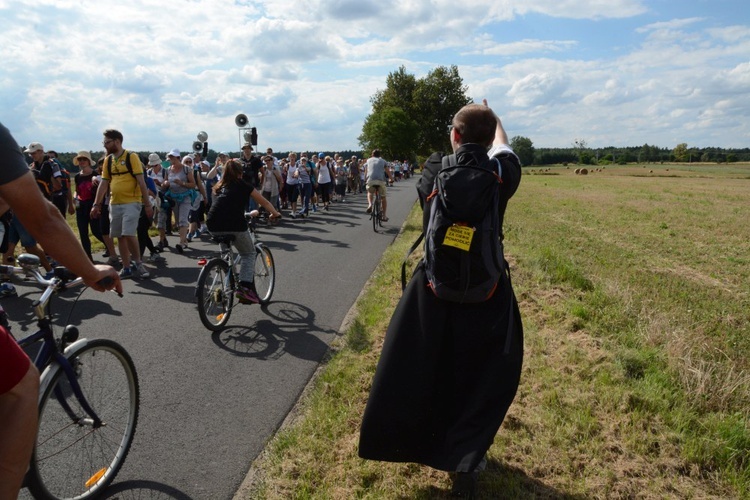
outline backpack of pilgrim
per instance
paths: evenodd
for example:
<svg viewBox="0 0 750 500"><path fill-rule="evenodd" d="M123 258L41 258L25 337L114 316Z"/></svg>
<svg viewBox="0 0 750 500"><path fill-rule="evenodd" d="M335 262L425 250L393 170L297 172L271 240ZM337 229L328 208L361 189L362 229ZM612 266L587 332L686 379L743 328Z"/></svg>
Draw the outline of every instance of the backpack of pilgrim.
<svg viewBox="0 0 750 500"><path fill-rule="evenodd" d="M429 216L426 229L412 247L407 256L414 250L423 238L425 242L423 264L430 289L440 299L461 303L476 303L488 300L494 293L506 269L502 246L499 210L500 196L499 189L502 182L502 168L499 161L493 157L480 165L456 165L456 155L449 155L442 158L442 167L435 176L432 193L426 199L429 204ZM402 268L402 286L405 287L405 264Z"/></svg>

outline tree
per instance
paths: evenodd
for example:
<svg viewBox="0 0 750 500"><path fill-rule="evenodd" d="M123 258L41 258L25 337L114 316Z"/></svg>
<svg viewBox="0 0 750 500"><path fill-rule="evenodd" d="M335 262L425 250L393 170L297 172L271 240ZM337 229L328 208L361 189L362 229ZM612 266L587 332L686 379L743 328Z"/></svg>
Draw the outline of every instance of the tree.
<svg viewBox="0 0 750 500"><path fill-rule="evenodd" d="M462 107L472 101L466 94L468 87L464 86L456 66L447 67L441 66L436 68L423 78L419 79L407 73L402 65L397 71L390 73L386 79L386 89L377 91L371 98L373 110L366 120L359 140L362 146L376 144L384 151L392 149L405 157L413 157L415 152L425 156L434 151L451 151L448 129L454 114ZM403 150L408 141L400 140L397 146L390 147L383 142L387 135L382 131L392 128L384 126L383 119L394 117L402 121L393 128L402 129L407 135L402 137L394 136L392 140L409 138L410 128L401 115L395 115L392 111L384 112L388 109L399 109L417 125L417 137L410 151Z"/></svg>
<svg viewBox="0 0 750 500"><path fill-rule="evenodd" d="M414 96L417 85L417 81L415 75L407 74L404 66L400 66L396 72L390 73L386 79L386 89L378 91L371 99L373 112L377 112L389 107L393 107L400 108L411 116L414 116Z"/></svg>
<svg viewBox="0 0 750 500"><path fill-rule="evenodd" d="M403 109L396 107L386 107L372 113L366 118L362 133L358 139L366 154L376 148L382 150L387 159L403 158L411 158L416 147L419 134L419 128L417 124Z"/></svg>
<svg viewBox="0 0 750 500"><path fill-rule="evenodd" d="M591 160L590 155L587 151L588 147L587 141L584 139L580 139L576 138L573 143L573 146L577 153L578 157L578 162L582 164L589 164Z"/></svg>
<svg viewBox="0 0 750 500"><path fill-rule="evenodd" d="M672 154L676 162L687 162L689 157L688 146L686 143L681 143L676 146L673 150Z"/></svg>
<svg viewBox="0 0 750 500"><path fill-rule="evenodd" d="M528 166L534 164L534 157L535 149L531 140L528 138L521 136L516 136L511 139L511 142L510 146L520 159L522 165Z"/></svg>
<svg viewBox="0 0 750 500"><path fill-rule="evenodd" d="M431 71L426 77L417 81L417 87L415 93L415 114L420 127L420 140L418 151L423 154L428 154L433 151L450 151L451 148L448 129L454 114L464 106L473 102L466 94L468 87L463 85L463 81L458 72L458 67L454 65L449 68L440 66Z"/></svg>

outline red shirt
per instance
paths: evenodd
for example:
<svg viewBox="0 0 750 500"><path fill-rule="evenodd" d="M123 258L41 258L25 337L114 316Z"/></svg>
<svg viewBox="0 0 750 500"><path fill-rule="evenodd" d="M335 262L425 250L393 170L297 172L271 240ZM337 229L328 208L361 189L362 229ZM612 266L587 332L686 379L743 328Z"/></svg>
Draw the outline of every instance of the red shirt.
<svg viewBox="0 0 750 500"><path fill-rule="evenodd" d="M6 329L0 326L0 394L4 394L17 385L29 369L30 359L18 345L14 338L8 333Z"/></svg>

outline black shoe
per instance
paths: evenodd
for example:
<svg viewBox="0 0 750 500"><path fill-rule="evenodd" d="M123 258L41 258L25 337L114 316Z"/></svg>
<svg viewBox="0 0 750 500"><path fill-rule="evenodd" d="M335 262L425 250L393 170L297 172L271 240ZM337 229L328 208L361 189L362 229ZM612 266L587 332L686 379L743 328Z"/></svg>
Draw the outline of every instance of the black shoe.
<svg viewBox="0 0 750 500"><path fill-rule="evenodd" d="M451 497L472 499L476 497L477 482L478 476L478 472L457 472L454 478L451 493Z"/></svg>
<svg viewBox="0 0 750 500"><path fill-rule="evenodd" d="M110 255L109 251L105 249L104 254L103 252L102 257L106 258L110 256Z"/></svg>
<svg viewBox="0 0 750 500"><path fill-rule="evenodd" d="M179 244L176 244L175 247L176 251L180 254L182 254L184 250L184 249L183 245Z"/></svg>

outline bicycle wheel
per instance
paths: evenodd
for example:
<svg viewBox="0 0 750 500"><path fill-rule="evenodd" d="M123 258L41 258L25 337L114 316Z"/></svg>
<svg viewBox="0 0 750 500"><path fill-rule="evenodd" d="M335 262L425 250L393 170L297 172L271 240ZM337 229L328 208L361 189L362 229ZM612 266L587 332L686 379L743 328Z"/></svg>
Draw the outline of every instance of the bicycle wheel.
<svg viewBox="0 0 750 500"><path fill-rule="evenodd" d="M379 212L380 208L379 200L379 196L380 195L376 194L374 200L371 214L371 218L374 232L377 232L379 221L380 216Z"/></svg>
<svg viewBox="0 0 750 500"><path fill-rule="evenodd" d="M221 259L215 258L208 262L201 271L197 285L198 310L201 321L205 327L212 331L218 331L228 322L234 301L234 278L227 263Z"/></svg>
<svg viewBox="0 0 750 500"><path fill-rule="evenodd" d="M271 251L263 243L256 245L256 255L254 265L254 284L262 306L269 303L273 293L275 285L275 263Z"/></svg>
<svg viewBox="0 0 750 500"><path fill-rule="evenodd" d="M62 367L57 367L51 374L51 381L42 394L39 404L39 426L37 439L28 474L28 488L35 498L50 499L86 499L96 497L112 482L125 460L135 435L139 409L139 387L137 373L130 355L117 343L102 338L85 343L65 355L73 370L72 375L78 383L86 401L101 420L100 425L83 409L79 400L74 394L70 379Z"/></svg>

